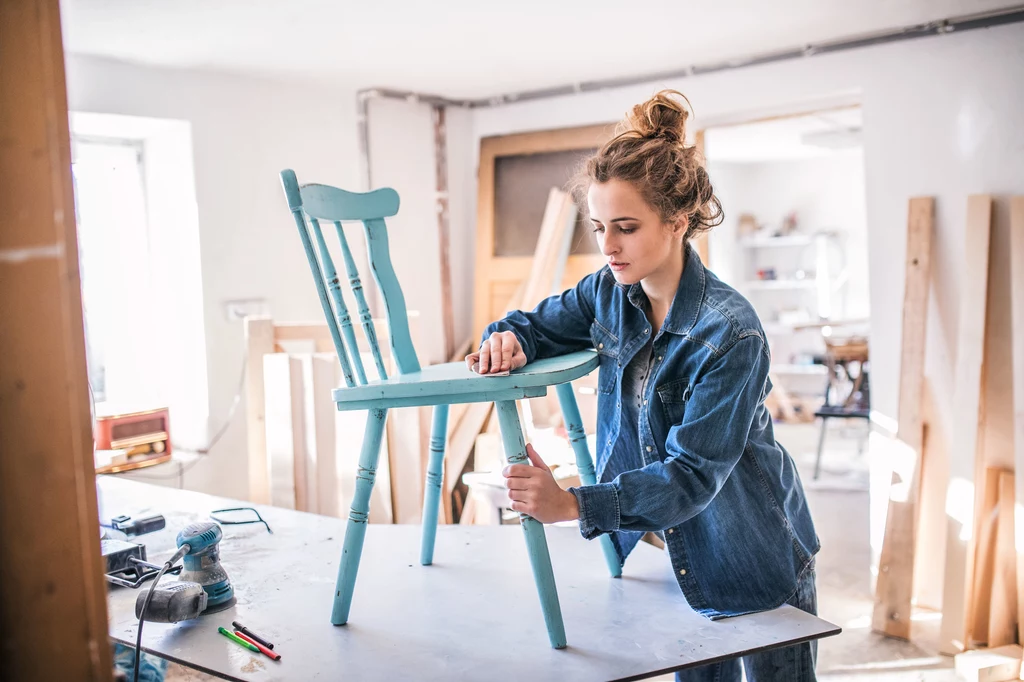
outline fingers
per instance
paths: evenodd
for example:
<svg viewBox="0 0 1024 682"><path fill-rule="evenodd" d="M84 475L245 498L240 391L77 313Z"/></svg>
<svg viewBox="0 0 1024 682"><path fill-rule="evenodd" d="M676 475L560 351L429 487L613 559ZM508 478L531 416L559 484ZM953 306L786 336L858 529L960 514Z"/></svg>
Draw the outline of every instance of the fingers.
<svg viewBox="0 0 1024 682"><path fill-rule="evenodd" d="M527 490L531 485L531 479L515 477L510 478L506 478L504 483L506 488L510 490Z"/></svg>
<svg viewBox="0 0 1024 682"><path fill-rule="evenodd" d="M506 478L528 478L532 477L536 474L537 470L534 466L527 464L512 464L505 467L502 471L502 475Z"/></svg>
<svg viewBox="0 0 1024 682"><path fill-rule="evenodd" d="M490 359L489 357L490 371L493 372L504 371L501 366L502 362L503 342L503 334L495 332L490 336Z"/></svg>
<svg viewBox="0 0 1024 682"><path fill-rule="evenodd" d="M478 373L483 374L487 373L489 371L490 363L490 351L491 339L483 341L476 355L478 356Z"/></svg>
<svg viewBox="0 0 1024 682"><path fill-rule="evenodd" d="M547 466L543 460L533 447L532 444L527 444L526 450L529 460L533 466L548 470Z"/></svg>
<svg viewBox="0 0 1024 682"><path fill-rule="evenodd" d="M505 332L494 332L482 342L478 351L466 357L467 366L472 370L473 364L477 364L477 372L481 374L504 372L523 367L528 361L518 339L513 332L507 331Z"/></svg>

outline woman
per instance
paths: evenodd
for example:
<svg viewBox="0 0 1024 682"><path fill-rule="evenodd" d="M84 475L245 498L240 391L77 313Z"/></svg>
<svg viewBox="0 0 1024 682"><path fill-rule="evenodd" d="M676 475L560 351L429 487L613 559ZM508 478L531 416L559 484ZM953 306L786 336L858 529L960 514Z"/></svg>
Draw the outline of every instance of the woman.
<svg viewBox="0 0 1024 682"><path fill-rule="evenodd" d="M663 91L631 110L616 136L588 161L574 184L578 201L585 203L606 266L561 295L548 298L532 312L515 311L487 328L480 349L466 358L482 374L516 369L535 359L593 347L600 355L596 485L561 490L533 448L527 448L532 465L511 465L503 471L513 508L546 523L576 519L587 540L609 532L623 562L645 531L663 536L679 586L692 609L712 619L771 609L786 603L816 614L813 558L819 545L794 461L776 440L764 401L771 388L769 350L760 321L748 301L706 269L688 242L723 221L722 209L695 148L685 146L686 99L676 91ZM807 643L742 658L749 682L814 680L815 644ZM679 681L741 680L739 659L676 673Z"/></svg>

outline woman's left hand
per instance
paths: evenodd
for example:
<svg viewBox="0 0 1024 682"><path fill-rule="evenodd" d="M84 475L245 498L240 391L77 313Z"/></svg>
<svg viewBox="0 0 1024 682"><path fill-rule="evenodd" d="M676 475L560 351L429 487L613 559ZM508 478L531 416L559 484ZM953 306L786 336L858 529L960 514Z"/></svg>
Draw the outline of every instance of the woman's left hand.
<svg viewBox="0 0 1024 682"><path fill-rule="evenodd" d="M532 465L522 464L507 465L502 472L512 505L514 511L525 513L542 523L550 523L579 519L579 512L576 497L570 492L561 489L555 481L550 470L531 445L527 445L527 454Z"/></svg>

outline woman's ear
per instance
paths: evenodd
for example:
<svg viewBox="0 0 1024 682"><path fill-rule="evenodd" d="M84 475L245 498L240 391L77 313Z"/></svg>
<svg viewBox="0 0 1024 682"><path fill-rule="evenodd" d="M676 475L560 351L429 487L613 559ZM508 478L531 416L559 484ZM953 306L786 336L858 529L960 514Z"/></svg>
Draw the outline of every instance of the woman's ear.
<svg viewBox="0 0 1024 682"><path fill-rule="evenodd" d="M673 236L681 238L685 237L688 227L688 216L682 215L675 219L672 225Z"/></svg>

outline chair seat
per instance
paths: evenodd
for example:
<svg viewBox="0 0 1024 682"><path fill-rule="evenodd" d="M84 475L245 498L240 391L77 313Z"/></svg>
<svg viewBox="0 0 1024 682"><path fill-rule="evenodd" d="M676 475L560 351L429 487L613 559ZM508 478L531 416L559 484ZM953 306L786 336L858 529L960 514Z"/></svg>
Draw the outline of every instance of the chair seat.
<svg viewBox="0 0 1024 682"><path fill-rule="evenodd" d="M512 372L509 376L490 376L477 374L468 369L463 361L429 366L420 371L391 377L384 381L374 381L362 386L337 388L331 394L340 411L509 400L539 397L545 394L548 386L566 383L587 375L599 366L597 351L585 350L556 357L538 360Z"/></svg>
<svg viewBox="0 0 1024 682"><path fill-rule="evenodd" d="M822 417L827 418L831 417L842 418L853 418L870 419L870 410L856 405L847 407L839 405L833 406L825 405L814 412L815 417Z"/></svg>

